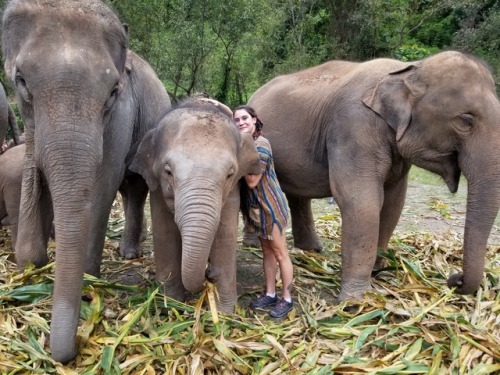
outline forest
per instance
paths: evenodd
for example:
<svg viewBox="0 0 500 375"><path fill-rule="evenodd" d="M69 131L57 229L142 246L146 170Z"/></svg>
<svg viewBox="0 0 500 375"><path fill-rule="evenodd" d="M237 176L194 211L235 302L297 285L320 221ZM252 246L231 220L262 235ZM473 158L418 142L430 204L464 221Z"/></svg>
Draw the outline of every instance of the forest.
<svg viewBox="0 0 500 375"><path fill-rule="evenodd" d="M198 92L205 92L231 106L246 102L257 88L275 76L319 64L331 59L362 61L380 57L389 57L406 61L417 60L439 51L452 49L474 54L484 59L491 67L498 83L500 75L500 3L495 0L250 0L221 1L217 0L112 0L111 2L124 22L129 26L130 48L150 62L174 99Z"/></svg>
<svg viewBox="0 0 500 375"><path fill-rule="evenodd" d="M332 59L363 61L383 56L406 61L418 60L439 51L452 49L474 54L485 60L491 67L497 82L500 80L500 3L495 0L234 0L230 1L208 0L107 0L129 28L129 47L147 60L153 67L174 100L202 91L231 106L244 103L258 87L276 76L319 64ZM2 10L6 1L0 0ZM0 76L5 82L3 70Z"/></svg>

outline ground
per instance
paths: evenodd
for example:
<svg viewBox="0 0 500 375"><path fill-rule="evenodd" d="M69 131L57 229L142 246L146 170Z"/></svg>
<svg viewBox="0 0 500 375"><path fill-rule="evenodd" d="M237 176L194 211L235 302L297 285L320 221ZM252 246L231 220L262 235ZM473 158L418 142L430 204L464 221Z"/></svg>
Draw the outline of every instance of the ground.
<svg viewBox="0 0 500 375"><path fill-rule="evenodd" d="M287 232L288 246L294 267L294 309L285 318L273 319L264 311L248 309L248 304L263 288L264 282L260 249L243 247L240 239L237 245L238 304L234 314L218 314L213 302L214 290L210 285L184 304L164 297L153 281L155 273L150 232L143 244L145 256L134 260L123 260L119 255L119 237L123 228L123 211L117 198L111 214L103 258L102 278L98 280L85 276L78 337L79 351L77 358L64 368L50 359L48 343L54 263L41 270L26 270L21 274L16 269L8 231L4 228L0 248L0 373L56 373L109 374L166 373L215 374L230 373L253 374L287 373L338 374L387 373L412 373L487 374L500 372L499 300L500 220L498 216L489 239L483 284L474 296L457 295L445 285L448 275L460 270L463 257L462 243L466 196L464 182L456 195L451 195L440 180L415 171L411 176L405 207L387 252L381 254L388 263L388 268L371 278L373 291L367 293L362 301L350 301L338 305L334 303L340 280L340 214L336 204L329 204L328 198L313 201L316 229L325 244L322 253L305 252L294 247L290 231ZM49 255L54 255L51 241Z"/></svg>

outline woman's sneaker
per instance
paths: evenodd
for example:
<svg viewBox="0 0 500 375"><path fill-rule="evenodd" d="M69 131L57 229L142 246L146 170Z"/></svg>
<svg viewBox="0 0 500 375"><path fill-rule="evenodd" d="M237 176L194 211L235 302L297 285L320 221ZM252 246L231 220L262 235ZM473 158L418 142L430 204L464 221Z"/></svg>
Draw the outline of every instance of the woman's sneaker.
<svg viewBox="0 0 500 375"><path fill-rule="evenodd" d="M260 297L254 301L250 303L250 307L255 308L262 308L270 306L274 306L278 301L278 300L277 296L273 297L269 296L265 294Z"/></svg>
<svg viewBox="0 0 500 375"><path fill-rule="evenodd" d="M290 311L293 309L293 300L292 302L288 302L283 298L281 298L273 309L270 310L269 313L272 317L277 318L283 317L284 316Z"/></svg>

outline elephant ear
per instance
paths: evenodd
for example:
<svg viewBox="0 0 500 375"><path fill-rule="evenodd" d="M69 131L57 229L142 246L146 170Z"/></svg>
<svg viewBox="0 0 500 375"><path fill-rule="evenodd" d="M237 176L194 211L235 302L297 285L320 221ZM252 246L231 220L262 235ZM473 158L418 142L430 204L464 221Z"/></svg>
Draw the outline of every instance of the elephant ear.
<svg viewBox="0 0 500 375"><path fill-rule="evenodd" d="M21 17L13 10L8 7L5 11L4 15L2 43L3 54L5 58L4 67L7 79L8 79L13 87L15 87L16 63L22 44L26 41L22 36L26 35L26 30L29 30L30 26L29 22L34 22L30 19L25 19L29 16L25 15Z"/></svg>
<svg viewBox="0 0 500 375"><path fill-rule="evenodd" d="M416 72L418 68L416 65L410 65L401 69L391 72L379 82L371 94L369 94L363 99L363 103L383 118L396 133L396 140L399 141L404 134L411 120L412 104L412 97L419 97L423 89L418 82Z"/></svg>
<svg viewBox="0 0 500 375"><path fill-rule="evenodd" d="M130 165L129 169L134 172L139 173L145 179L148 186L151 191L155 191L159 184L158 180L154 174L153 168L155 160L155 151L154 142L156 129L149 130L140 143L133 159Z"/></svg>
<svg viewBox="0 0 500 375"><path fill-rule="evenodd" d="M260 160L259 155L256 148L255 143L251 135L245 133L241 133L239 153L239 170L238 168L239 178L240 178L247 174L260 174L261 172Z"/></svg>

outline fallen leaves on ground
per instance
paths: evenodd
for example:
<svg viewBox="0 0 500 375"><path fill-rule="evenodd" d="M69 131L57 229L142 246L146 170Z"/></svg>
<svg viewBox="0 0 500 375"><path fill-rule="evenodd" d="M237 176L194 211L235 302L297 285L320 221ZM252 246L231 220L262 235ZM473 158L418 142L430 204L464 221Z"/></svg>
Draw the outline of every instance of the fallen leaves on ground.
<svg viewBox="0 0 500 375"><path fill-rule="evenodd" d="M154 265L150 255L129 262L118 258L114 234L121 223L118 219L112 222L105 248L102 279L85 276L78 337L78 357L65 367L50 357L49 341L54 262L41 269L28 268L22 274L17 271L7 234L0 249L0 373L5 374L159 374L420 374L491 374L500 372L500 295L499 291L500 257L499 246L489 246L483 283L475 296L456 295L446 285L447 276L461 269L462 237L453 231L440 236L423 233L406 233L393 236L389 251L380 253L387 264L372 280L373 290L361 301L334 303L340 280L340 226L338 214L316 218L317 231L327 244L322 253L313 253L291 248L290 252L294 266L295 309L280 321L270 318L266 311L251 311L241 302L232 315L220 313L214 304L218 291L209 283L206 289L185 304L165 297L160 286L153 281ZM140 282L135 285L120 284L120 274L129 271L138 273ZM260 250L239 246L239 250L260 264Z"/></svg>

